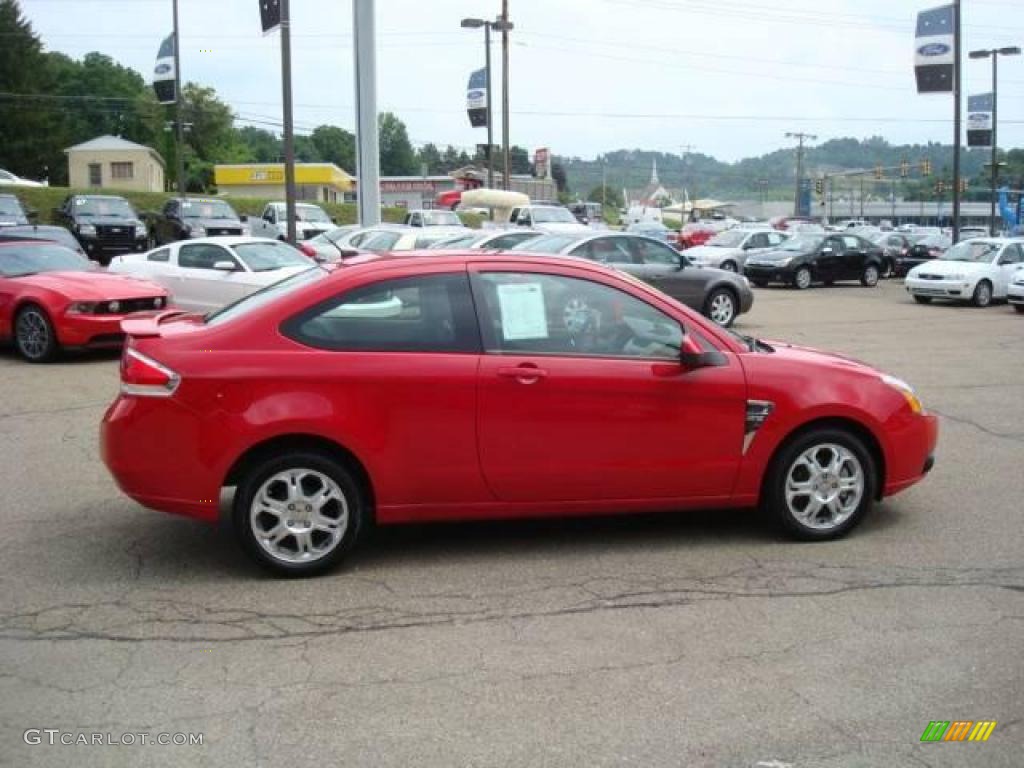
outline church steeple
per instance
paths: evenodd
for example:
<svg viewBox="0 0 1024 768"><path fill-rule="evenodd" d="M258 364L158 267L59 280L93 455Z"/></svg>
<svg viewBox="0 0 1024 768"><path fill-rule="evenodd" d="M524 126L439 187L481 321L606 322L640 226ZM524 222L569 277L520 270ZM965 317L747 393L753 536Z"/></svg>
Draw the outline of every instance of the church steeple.
<svg viewBox="0 0 1024 768"><path fill-rule="evenodd" d="M656 187L660 183L658 178L657 169L657 162L655 157L652 162L652 168L651 185Z"/></svg>

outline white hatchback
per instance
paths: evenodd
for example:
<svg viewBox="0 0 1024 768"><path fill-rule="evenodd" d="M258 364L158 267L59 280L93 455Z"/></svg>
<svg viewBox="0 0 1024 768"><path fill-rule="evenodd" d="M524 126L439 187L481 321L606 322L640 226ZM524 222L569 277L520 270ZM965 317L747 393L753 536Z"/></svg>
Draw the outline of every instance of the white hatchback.
<svg viewBox="0 0 1024 768"><path fill-rule="evenodd" d="M287 243L265 238L223 237L200 238L174 242L146 253L128 254L113 258L107 271L143 278L165 287L170 294L173 305L185 310L206 313L233 302L287 277L315 266L315 262Z"/></svg>
<svg viewBox="0 0 1024 768"><path fill-rule="evenodd" d="M1024 240L1003 238L976 238L956 244L939 259L926 262L911 269L906 278L905 287L918 303L929 303L934 299L941 299L970 302L979 307L987 306L995 299L1007 299L1009 285L1024 273Z"/></svg>

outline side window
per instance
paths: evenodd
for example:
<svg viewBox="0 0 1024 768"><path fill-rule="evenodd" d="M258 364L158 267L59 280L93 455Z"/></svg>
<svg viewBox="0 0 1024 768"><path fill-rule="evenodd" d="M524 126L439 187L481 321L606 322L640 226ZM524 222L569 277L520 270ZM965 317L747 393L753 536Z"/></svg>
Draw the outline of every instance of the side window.
<svg viewBox="0 0 1024 768"><path fill-rule="evenodd" d="M787 240L786 236L780 233L776 233L768 233L765 235L769 246L775 246L780 245Z"/></svg>
<svg viewBox="0 0 1024 768"><path fill-rule="evenodd" d="M287 321L282 329L285 335L305 345L327 350L348 351L480 353L479 333L466 273L421 276L383 281L360 287L324 302Z"/></svg>
<svg viewBox="0 0 1024 768"><path fill-rule="evenodd" d="M410 218L410 225L417 227L422 226L421 215L417 213L413 213Z"/></svg>
<svg viewBox="0 0 1024 768"><path fill-rule="evenodd" d="M178 261L179 266L183 268L192 268L213 270L216 263L223 261L231 261L235 263L237 268L237 262L231 254L219 246L211 244L189 244L180 246Z"/></svg>
<svg viewBox="0 0 1024 768"><path fill-rule="evenodd" d="M747 247L750 249L760 249L768 246L768 236L764 233L755 233L749 239Z"/></svg>
<svg viewBox="0 0 1024 768"><path fill-rule="evenodd" d="M578 256L595 261L608 263L631 264L636 262L624 238L614 238L602 237L587 242L572 251L572 255Z"/></svg>
<svg viewBox="0 0 1024 768"><path fill-rule="evenodd" d="M513 208L511 212L509 221L513 223L517 223L519 221L519 217L521 210L520 208Z"/></svg>
<svg viewBox="0 0 1024 768"><path fill-rule="evenodd" d="M365 250L376 252L384 252L392 249L401 237L401 232L393 232L385 231L371 234L361 241L360 247Z"/></svg>
<svg viewBox="0 0 1024 768"><path fill-rule="evenodd" d="M824 248L830 248L837 254L843 252L843 244L841 238L836 237L827 238L824 244Z"/></svg>
<svg viewBox="0 0 1024 768"><path fill-rule="evenodd" d="M492 272L479 274L476 284L485 351L491 353L655 359L678 359L684 331L678 322L646 303L620 290L592 281L562 276L531 273Z"/></svg>
<svg viewBox="0 0 1024 768"><path fill-rule="evenodd" d="M178 203L174 200L170 200L165 204L163 212L165 216L176 216L177 214Z"/></svg>
<svg viewBox="0 0 1024 768"><path fill-rule="evenodd" d="M1003 264L1017 264L1024 261L1024 254L1018 244L1009 244L1004 250L999 261Z"/></svg>
<svg viewBox="0 0 1024 768"><path fill-rule="evenodd" d="M163 249L158 250L148 253L147 260L153 262L168 262L170 253L169 249Z"/></svg>
<svg viewBox="0 0 1024 768"><path fill-rule="evenodd" d="M528 209L524 209L519 213L518 223L522 225L532 225L532 218L531 213Z"/></svg>
<svg viewBox="0 0 1024 768"><path fill-rule="evenodd" d="M858 250L862 248L861 242L857 237L853 236L844 236L842 239L844 243L845 250Z"/></svg>
<svg viewBox="0 0 1024 768"><path fill-rule="evenodd" d="M487 249L503 249L510 248L534 236L523 233L510 233L510 234L495 238L487 244Z"/></svg>
<svg viewBox="0 0 1024 768"><path fill-rule="evenodd" d="M679 255L669 247L649 240L639 239L634 241L642 263L646 264L676 266L679 266Z"/></svg>

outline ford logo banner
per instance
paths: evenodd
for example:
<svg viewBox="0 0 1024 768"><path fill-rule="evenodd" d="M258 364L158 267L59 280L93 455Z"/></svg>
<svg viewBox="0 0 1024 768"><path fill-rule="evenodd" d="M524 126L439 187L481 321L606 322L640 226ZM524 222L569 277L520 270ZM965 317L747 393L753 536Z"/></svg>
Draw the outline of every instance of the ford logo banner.
<svg viewBox="0 0 1024 768"><path fill-rule="evenodd" d="M483 99L485 96L485 91L481 90L470 90L467 94L467 99L472 100Z"/></svg>
<svg viewBox="0 0 1024 768"><path fill-rule="evenodd" d="M161 63L156 66L155 70L155 74L165 74L171 71L172 67L166 63Z"/></svg>
<svg viewBox="0 0 1024 768"><path fill-rule="evenodd" d="M929 57L942 56L948 54L951 50L951 46L941 43L931 43L918 48L919 55Z"/></svg>

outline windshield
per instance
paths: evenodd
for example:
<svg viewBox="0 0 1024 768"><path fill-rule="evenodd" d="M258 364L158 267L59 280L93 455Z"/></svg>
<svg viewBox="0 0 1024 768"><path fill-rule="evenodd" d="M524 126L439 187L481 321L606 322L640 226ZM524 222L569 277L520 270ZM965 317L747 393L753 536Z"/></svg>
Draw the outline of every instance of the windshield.
<svg viewBox="0 0 1024 768"><path fill-rule="evenodd" d="M230 205L223 201L209 200L187 200L182 202L182 217L188 219L194 218L213 219L238 219L237 215Z"/></svg>
<svg viewBox="0 0 1024 768"><path fill-rule="evenodd" d="M98 216L133 219L137 218L136 213L128 202L121 198L76 197L73 202L72 211L77 216Z"/></svg>
<svg viewBox="0 0 1024 768"><path fill-rule="evenodd" d="M7 277L19 277L43 272L66 271L90 271L92 267L90 262L82 256L60 245L41 242L37 243L0 246L0 275Z"/></svg>
<svg viewBox="0 0 1024 768"><path fill-rule="evenodd" d="M206 315L204 319L207 325L215 326L246 314L263 306L282 296L289 294L307 285L327 277L331 272L328 268L315 266L276 282Z"/></svg>
<svg viewBox="0 0 1024 768"><path fill-rule="evenodd" d="M576 223L576 219L571 212L564 208L552 207L547 208L542 207L538 208L533 208L531 212L533 223Z"/></svg>
<svg viewBox="0 0 1024 768"><path fill-rule="evenodd" d="M20 216L22 213L20 205L17 199L12 197L0 197L0 214L16 216Z"/></svg>
<svg viewBox="0 0 1024 768"><path fill-rule="evenodd" d="M61 227L51 226L44 227L26 226L17 226L13 227L6 227L0 231L0 235L13 237L19 239L50 241L64 246L78 253L83 253L81 246L71 232Z"/></svg>
<svg viewBox="0 0 1024 768"><path fill-rule="evenodd" d="M749 233L744 231L730 230L719 234L709 240L705 245L716 247L736 248L740 246Z"/></svg>
<svg viewBox="0 0 1024 768"><path fill-rule="evenodd" d="M577 240L579 236L565 235L553 235L551 236L543 236L532 238L511 248L511 250L538 253L548 253L553 254L558 253L564 248Z"/></svg>
<svg viewBox="0 0 1024 768"><path fill-rule="evenodd" d="M462 226L462 223L457 214L451 211L426 211L421 215L425 226Z"/></svg>
<svg viewBox="0 0 1024 768"><path fill-rule="evenodd" d="M308 222L332 223L330 217L321 209L316 205L297 205L296 212L297 219L301 221Z"/></svg>
<svg viewBox="0 0 1024 768"><path fill-rule="evenodd" d="M819 236L803 235L799 235L792 238L782 245L780 250L798 252L812 251L820 247L824 238Z"/></svg>
<svg viewBox="0 0 1024 768"><path fill-rule="evenodd" d="M231 246L248 268L255 272L260 272L295 266L310 266L310 259L287 243L274 241L241 244Z"/></svg>
<svg viewBox="0 0 1024 768"><path fill-rule="evenodd" d="M432 249L450 249L468 247L487 236L486 234L468 234L464 235L446 238L432 242L428 247Z"/></svg>
<svg viewBox="0 0 1024 768"><path fill-rule="evenodd" d="M980 241L967 241L959 243L948 250L940 259L954 261L984 263L990 262L1001 246L995 243Z"/></svg>

